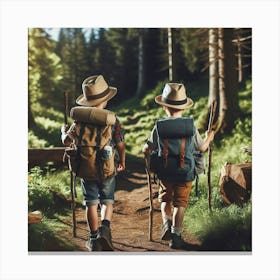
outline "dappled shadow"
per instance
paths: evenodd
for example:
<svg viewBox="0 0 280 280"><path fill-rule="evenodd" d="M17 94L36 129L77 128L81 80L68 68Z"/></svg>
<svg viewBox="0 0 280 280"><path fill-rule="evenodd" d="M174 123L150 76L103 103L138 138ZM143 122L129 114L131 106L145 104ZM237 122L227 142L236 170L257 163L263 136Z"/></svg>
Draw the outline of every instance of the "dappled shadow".
<svg viewBox="0 0 280 280"><path fill-rule="evenodd" d="M126 170L123 172L117 175L116 180L117 182L116 191L121 190L129 191L130 192L134 190L135 189L141 188L146 185L147 185L147 177L145 171L144 159L137 157L129 155L126 160Z"/></svg>
<svg viewBox="0 0 280 280"><path fill-rule="evenodd" d="M251 252L252 250L252 236L251 231L245 230L247 229L241 230L239 230L239 232L234 228L229 227L228 229L224 229L215 234L209 234L204 240L201 245L200 251L217 251L222 252L227 251Z"/></svg>
<svg viewBox="0 0 280 280"><path fill-rule="evenodd" d="M32 128L33 134L40 139L45 139L47 142L46 146L56 146L58 147L62 145L61 138L61 134L60 129L54 129L50 130L40 126L41 125L36 125L36 126Z"/></svg>

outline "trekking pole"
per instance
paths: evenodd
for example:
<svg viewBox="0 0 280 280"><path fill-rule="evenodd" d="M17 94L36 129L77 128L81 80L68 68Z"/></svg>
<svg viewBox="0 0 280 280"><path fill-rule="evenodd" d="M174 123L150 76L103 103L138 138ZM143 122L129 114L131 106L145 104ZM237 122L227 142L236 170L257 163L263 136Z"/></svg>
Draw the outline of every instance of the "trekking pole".
<svg viewBox="0 0 280 280"><path fill-rule="evenodd" d="M78 236L76 234L76 215L75 210L76 206L75 199L74 191L75 185L75 179L74 175L72 171L70 171L71 181L70 180L71 186L71 200L72 216L73 233L73 237L74 237Z"/></svg>
<svg viewBox="0 0 280 280"><path fill-rule="evenodd" d="M68 101L68 92L65 91L64 94L64 124L67 125L68 123L68 114L69 110Z"/></svg>
<svg viewBox="0 0 280 280"><path fill-rule="evenodd" d="M152 238L153 217L153 195L151 181L151 176L149 170L149 166L148 159L145 155L145 168L147 176L147 179L149 191L149 200L150 204L149 217L149 241L150 241L154 240Z"/></svg>
<svg viewBox="0 0 280 280"><path fill-rule="evenodd" d="M208 151L208 168L207 177L208 195L208 206L210 211L212 210L211 207L211 168L212 150L212 140L209 144ZM215 99L211 105L209 120L208 127L208 131L210 131L212 130L213 122L215 115L216 107L217 103Z"/></svg>
<svg viewBox="0 0 280 280"><path fill-rule="evenodd" d="M76 216L75 209L76 205L75 200L75 178L73 173L70 169L70 181L71 199L72 217L73 232L73 236L76 237ZM67 125L68 123L68 114L69 110L68 103L68 92L65 91L64 94L64 124Z"/></svg>

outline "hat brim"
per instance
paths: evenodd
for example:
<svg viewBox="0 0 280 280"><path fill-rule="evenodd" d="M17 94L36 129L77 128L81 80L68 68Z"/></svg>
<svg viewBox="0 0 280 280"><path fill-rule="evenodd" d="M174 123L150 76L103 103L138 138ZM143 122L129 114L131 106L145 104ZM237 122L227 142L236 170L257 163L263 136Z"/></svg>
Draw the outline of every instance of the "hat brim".
<svg viewBox="0 0 280 280"><path fill-rule="evenodd" d="M162 95L160 95L155 97L155 102L161 105L172 108L182 110L190 107L193 106L194 103L192 99L187 97L187 102L181 105L175 105L169 104L163 101L162 99Z"/></svg>
<svg viewBox="0 0 280 280"><path fill-rule="evenodd" d="M117 88L113 87L109 87L110 91L108 93L105 97L92 100L87 100L84 96L83 94L79 96L76 100L76 103L80 105L87 106L95 106L101 104L103 102L108 101L113 98L116 94L117 92Z"/></svg>

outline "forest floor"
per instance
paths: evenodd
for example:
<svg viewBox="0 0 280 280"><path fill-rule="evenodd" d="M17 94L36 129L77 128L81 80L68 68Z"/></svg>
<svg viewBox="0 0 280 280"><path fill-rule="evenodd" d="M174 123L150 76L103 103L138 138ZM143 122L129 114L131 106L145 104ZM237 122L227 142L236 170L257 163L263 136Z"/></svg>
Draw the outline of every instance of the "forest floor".
<svg viewBox="0 0 280 280"><path fill-rule="evenodd" d="M179 252L168 247L168 241L161 240L161 218L160 205L157 200L157 185L153 184L153 202L154 208L152 234L153 240L149 242L149 189L147 183L147 177L145 172L144 161L140 161L135 158L131 159L127 158L127 164L128 168L122 173L117 176L117 185L115 195L115 202L112 223L111 221L112 240L115 251L132 252L159 251L157 252ZM72 229L72 216L66 216L62 221L66 226L64 230L59 233L63 239L77 247L77 251L87 251L85 245L88 235L88 228L85 216L85 212L84 208L78 207L76 210L77 232L77 236L73 238ZM188 251L199 251L201 246L200 241L183 230L182 236L188 245Z"/></svg>

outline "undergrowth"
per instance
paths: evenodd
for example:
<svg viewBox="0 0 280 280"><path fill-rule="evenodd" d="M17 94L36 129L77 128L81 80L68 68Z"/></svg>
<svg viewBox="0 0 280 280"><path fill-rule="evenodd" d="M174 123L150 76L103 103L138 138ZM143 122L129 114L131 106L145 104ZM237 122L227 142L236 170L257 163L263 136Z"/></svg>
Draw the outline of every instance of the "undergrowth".
<svg viewBox="0 0 280 280"><path fill-rule="evenodd" d="M59 221L59 219L54 218L50 219L50 218L43 217L42 221L38 224L30 224L28 228L28 251L68 251L73 251L79 249L59 233L65 231L66 225Z"/></svg>

